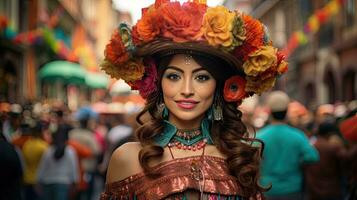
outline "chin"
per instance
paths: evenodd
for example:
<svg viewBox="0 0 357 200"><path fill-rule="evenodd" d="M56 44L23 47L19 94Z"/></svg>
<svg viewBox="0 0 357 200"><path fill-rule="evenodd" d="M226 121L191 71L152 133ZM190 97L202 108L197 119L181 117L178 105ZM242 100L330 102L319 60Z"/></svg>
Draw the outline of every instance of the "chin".
<svg viewBox="0 0 357 200"><path fill-rule="evenodd" d="M176 118L179 120L188 122L197 120L198 119L202 119L205 113L200 113L198 114L197 112L193 111L186 112L184 111L179 111L181 112L172 113L175 117Z"/></svg>

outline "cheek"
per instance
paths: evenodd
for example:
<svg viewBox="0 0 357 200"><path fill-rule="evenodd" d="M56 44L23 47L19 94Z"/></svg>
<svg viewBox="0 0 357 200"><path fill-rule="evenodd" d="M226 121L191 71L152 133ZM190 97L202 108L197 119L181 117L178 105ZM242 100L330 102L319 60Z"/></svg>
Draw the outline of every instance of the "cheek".
<svg viewBox="0 0 357 200"><path fill-rule="evenodd" d="M208 103L212 102L213 100L216 87L216 82L214 81L210 82L209 82L206 84L198 85L196 88L196 92L199 97L203 100L205 100L209 101Z"/></svg>
<svg viewBox="0 0 357 200"><path fill-rule="evenodd" d="M172 98L173 97L178 93L178 89L177 84L173 84L173 83L169 81L165 81L165 79L163 79L161 83L162 90L163 92L163 96L166 97Z"/></svg>

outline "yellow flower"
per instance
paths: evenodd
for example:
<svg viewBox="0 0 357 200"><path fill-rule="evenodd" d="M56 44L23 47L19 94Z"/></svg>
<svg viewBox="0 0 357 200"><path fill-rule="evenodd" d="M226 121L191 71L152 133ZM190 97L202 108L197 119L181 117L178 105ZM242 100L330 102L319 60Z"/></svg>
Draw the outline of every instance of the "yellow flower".
<svg viewBox="0 0 357 200"><path fill-rule="evenodd" d="M106 60L104 60L104 61L101 65L101 69L111 76L113 78L118 79L122 79L127 82L131 82L139 80L143 77L145 69L145 68L141 61L137 60L131 60L121 65L115 65L110 62Z"/></svg>
<svg viewBox="0 0 357 200"><path fill-rule="evenodd" d="M117 70L123 80L127 82L131 82L139 80L143 77L145 71L145 67L144 66L141 62L137 60L133 60L128 62L124 65L118 68L118 70Z"/></svg>
<svg viewBox="0 0 357 200"><path fill-rule="evenodd" d="M247 80L245 89L247 93L248 92L253 92L259 95L268 90L272 88L275 84L276 79L277 78L273 77L263 80L260 78L255 77L251 76L246 76L246 80Z"/></svg>
<svg viewBox="0 0 357 200"><path fill-rule="evenodd" d="M209 44L215 46L216 46L220 45L224 47L228 47L232 45L234 39L232 33L233 26L233 22L235 18L235 13L230 12L229 10L222 6L218 6L213 8L208 8L206 13L204 16L202 29L205 37Z"/></svg>
<svg viewBox="0 0 357 200"><path fill-rule="evenodd" d="M272 67L273 67L277 65L277 59L276 52L277 54L277 49L271 46L264 46L259 49L255 51L248 56L248 60L243 64L243 68L245 73L250 76L257 76Z"/></svg>
<svg viewBox="0 0 357 200"><path fill-rule="evenodd" d="M235 43L237 43L237 46L240 46L246 38L245 35L244 23L241 17L240 16L239 17L237 12L237 16L235 16L232 33L234 37Z"/></svg>
<svg viewBox="0 0 357 200"><path fill-rule="evenodd" d="M116 72L116 66L114 64L107 60L105 60L100 64L101 70L102 70L106 73L112 77L110 78L120 79L120 78Z"/></svg>

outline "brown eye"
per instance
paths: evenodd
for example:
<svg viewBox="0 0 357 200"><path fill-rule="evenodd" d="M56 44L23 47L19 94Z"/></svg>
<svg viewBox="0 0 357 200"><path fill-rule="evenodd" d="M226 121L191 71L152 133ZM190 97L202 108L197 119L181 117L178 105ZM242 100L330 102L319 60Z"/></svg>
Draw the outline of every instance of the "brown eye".
<svg viewBox="0 0 357 200"><path fill-rule="evenodd" d="M206 81L210 79L210 76L206 75L198 75L198 77L197 75L195 79L201 82L202 82Z"/></svg>
<svg viewBox="0 0 357 200"><path fill-rule="evenodd" d="M168 73L170 74L165 75L165 79L166 78L170 80L179 80L180 78L181 77L177 74L173 73Z"/></svg>

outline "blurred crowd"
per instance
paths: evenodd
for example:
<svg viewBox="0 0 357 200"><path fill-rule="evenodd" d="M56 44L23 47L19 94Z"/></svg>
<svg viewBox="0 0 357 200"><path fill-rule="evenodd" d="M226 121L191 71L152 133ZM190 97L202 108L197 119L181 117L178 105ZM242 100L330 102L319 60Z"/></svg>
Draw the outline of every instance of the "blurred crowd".
<svg viewBox="0 0 357 200"><path fill-rule="evenodd" d="M126 142L135 140L133 134L137 126L135 119L135 114L119 113L99 113L94 111L91 106L84 106L72 113L64 103L38 103L25 105L0 103L0 199L81 199L97 199L104 186L106 170L111 154L117 147ZM319 152L319 161L308 165L300 166L304 172L303 187L303 192L306 199L327 199L326 196L336 195L339 199L346 199L352 195L356 195L357 173L357 128L357 101L342 103L321 105L312 110L307 108L297 101L293 101L288 104L286 119L288 125L304 133L309 142ZM255 101L242 104L243 119L252 133L258 132L271 123L271 108Z"/></svg>
<svg viewBox="0 0 357 200"><path fill-rule="evenodd" d="M0 198L9 200L16 199L34 200L41 199L74 199L82 200L97 199L104 186L106 170L112 151L117 147L126 142L132 140L135 124L135 116L122 113L97 113L89 106L85 106L72 113L65 104L56 102L52 104L40 103L24 105L3 103L0 104L0 183Z"/></svg>
<svg viewBox="0 0 357 200"><path fill-rule="evenodd" d="M262 183L272 183L272 188L266 194L268 200L283 199L293 200L297 199L320 200L357 200L357 101L342 103L320 105L309 109L297 101L290 100L288 96L282 92L276 91L269 95L265 103L259 104L257 99L251 99L245 102L240 106L243 113L243 119L250 129L250 133L256 133L256 137L264 142L265 146L261 171L262 179Z"/></svg>

